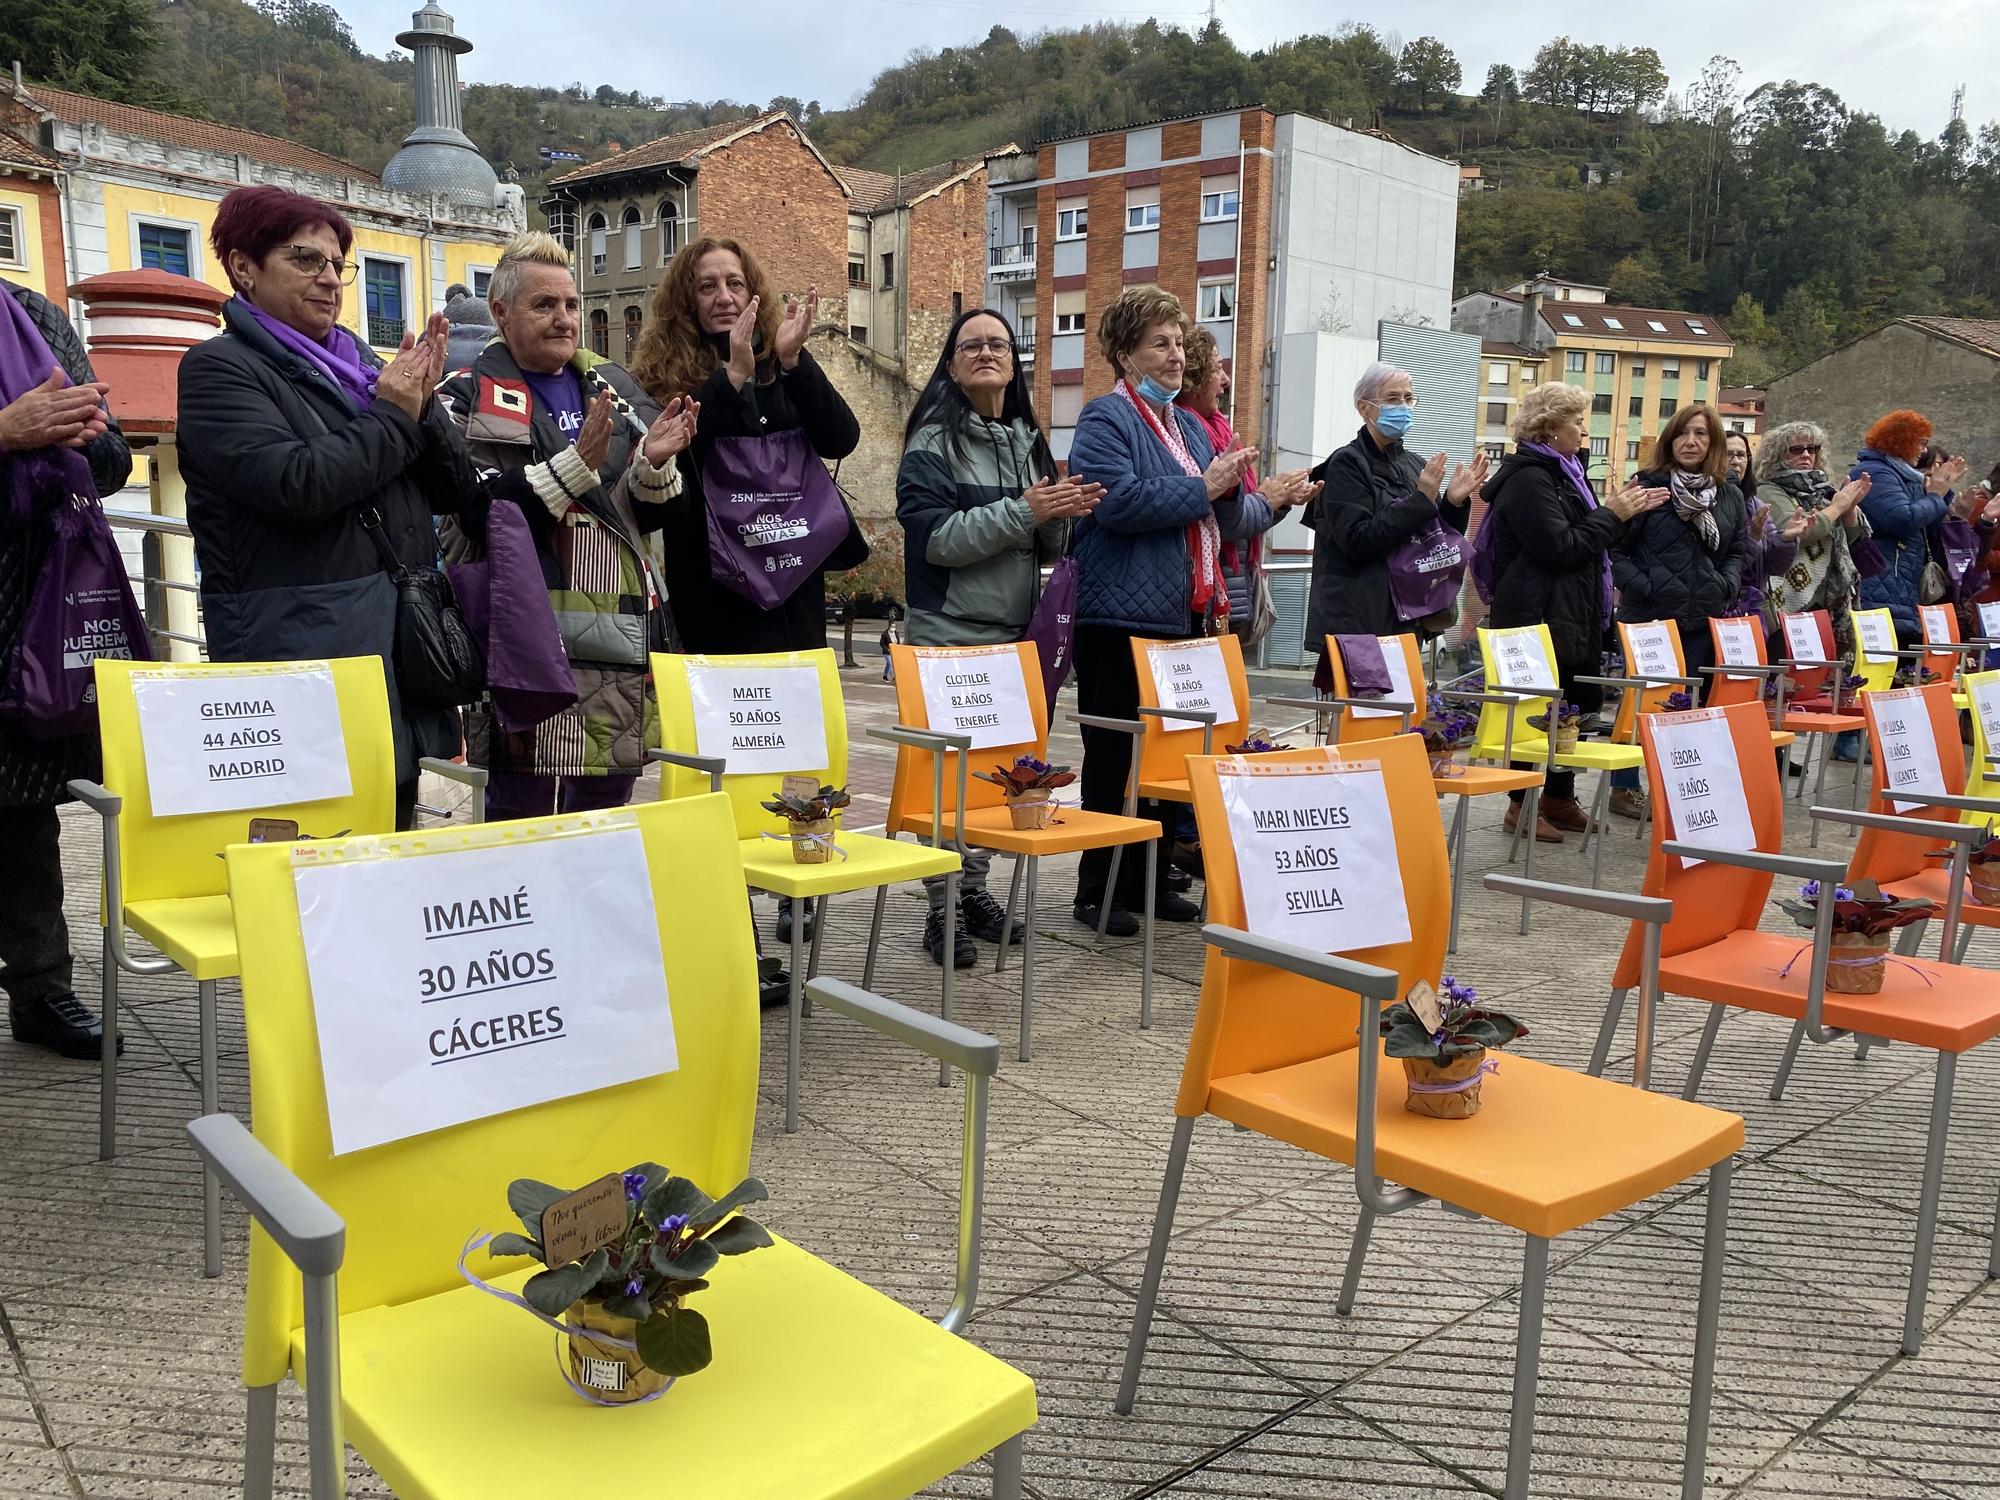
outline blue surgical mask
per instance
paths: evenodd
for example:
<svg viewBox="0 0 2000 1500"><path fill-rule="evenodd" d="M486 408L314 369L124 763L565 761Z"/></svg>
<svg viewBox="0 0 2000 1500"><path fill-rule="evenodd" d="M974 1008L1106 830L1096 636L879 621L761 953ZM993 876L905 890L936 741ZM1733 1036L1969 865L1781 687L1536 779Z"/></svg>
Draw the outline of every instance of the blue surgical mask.
<svg viewBox="0 0 2000 1500"><path fill-rule="evenodd" d="M1179 393L1178 387L1172 389L1165 387L1148 376L1143 376L1138 382L1136 388L1142 399L1154 404L1163 406L1172 402Z"/></svg>
<svg viewBox="0 0 2000 1500"><path fill-rule="evenodd" d="M1406 405L1377 405L1377 417L1374 424L1380 432L1390 438L1400 439L1407 435L1413 425L1415 413L1414 408Z"/></svg>

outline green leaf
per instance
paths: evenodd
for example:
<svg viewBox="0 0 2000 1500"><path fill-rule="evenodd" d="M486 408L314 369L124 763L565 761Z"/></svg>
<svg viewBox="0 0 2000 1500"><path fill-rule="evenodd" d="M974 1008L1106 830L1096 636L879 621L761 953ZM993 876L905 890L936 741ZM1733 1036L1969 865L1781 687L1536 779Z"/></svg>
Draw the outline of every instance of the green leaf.
<svg viewBox="0 0 2000 1500"><path fill-rule="evenodd" d="M652 1304L644 1296L628 1297L622 1293L605 1299L603 1306L608 1315L632 1319L636 1322L645 1320L653 1314Z"/></svg>
<svg viewBox="0 0 2000 1500"><path fill-rule="evenodd" d="M740 1214L707 1235L701 1242L725 1256L738 1255L752 1250L771 1246L774 1242L768 1231L754 1221Z"/></svg>
<svg viewBox="0 0 2000 1500"><path fill-rule="evenodd" d="M494 1236L486 1247L488 1254L493 1257L528 1256L541 1260L543 1253L542 1246L536 1241L521 1235L503 1232Z"/></svg>
<svg viewBox="0 0 2000 1500"><path fill-rule="evenodd" d="M693 1216L706 1210L713 1201L692 1182L686 1178L670 1177L664 1183L648 1191L641 1203L641 1210L648 1222L658 1227L669 1215L679 1214Z"/></svg>
<svg viewBox="0 0 2000 1500"><path fill-rule="evenodd" d="M661 1310L637 1326L634 1342L640 1359L645 1365L659 1373L675 1377L697 1373L713 1360L708 1326L701 1314L684 1308Z"/></svg>
<svg viewBox="0 0 2000 1500"><path fill-rule="evenodd" d="M746 1179L733 1189L690 1218L690 1227L700 1231L720 1222L731 1212L747 1204L767 1200L769 1195L766 1187L759 1179L752 1177Z"/></svg>
<svg viewBox="0 0 2000 1500"><path fill-rule="evenodd" d="M520 1218L529 1235L539 1242L541 1238L541 1217L546 1208L566 1196L566 1191L533 1179L520 1179L510 1184L507 1194L509 1206Z"/></svg>
<svg viewBox="0 0 2000 1500"><path fill-rule="evenodd" d="M1432 1057L1438 1053L1430 1034L1418 1023L1412 1020L1394 1027L1384 1039L1385 1054L1392 1057Z"/></svg>
<svg viewBox="0 0 2000 1500"><path fill-rule="evenodd" d="M600 1248L588 1261L544 1270L529 1279L522 1288L522 1296L537 1310L550 1317L558 1317L593 1288L609 1267L608 1253Z"/></svg>
<svg viewBox="0 0 2000 1500"><path fill-rule="evenodd" d="M663 1247L653 1246L650 1258L653 1268L673 1281L686 1281L706 1276L719 1262L719 1253L704 1240L695 1240L686 1245L677 1258L669 1259Z"/></svg>

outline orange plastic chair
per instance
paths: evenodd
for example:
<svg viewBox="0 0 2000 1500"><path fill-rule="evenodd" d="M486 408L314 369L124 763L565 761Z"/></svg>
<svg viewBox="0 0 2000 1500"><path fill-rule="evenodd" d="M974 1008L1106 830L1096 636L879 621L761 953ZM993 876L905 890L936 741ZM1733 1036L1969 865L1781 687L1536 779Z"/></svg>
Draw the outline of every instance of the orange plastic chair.
<svg viewBox="0 0 2000 1500"><path fill-rule="evenodd" d="M1136 747L1139 761L1137 797L1186 804L1192 801L1184 762L1190 754L1212 754L1219 747L1245 739L1249 730L1250 698L1239 638L1232 634L1187 641L1159 641L1135 636L1131 641L1139 698L1137 713L1141 730ZM1171 664L1176 649L1211 646L1220 651L1231 697L1227 708L1163 708L1158 676ZM1169 729L1170 722L1192 726Z"/></svg>
<svg viewBox="0 0 2000 1500"><path fill-rule="evenodd" d="M1833 904L1825 903L1810 941L1791 932L1759 930L1775 874L1835 888L1846 874L1838 862L1781 853L1778 774L1766 747L1768 726L1760 709L1742 703L1723 709L1753 828L1754 849L1718 849L1675 841L1664 815L1656 821L1643 893L1671 900L1673 915L1662 934L1635 922L1625 942L1591 1066L1593 1074L1603 1069L1628 989L1644 980L1648 943L1660 943L1659 989L1712 1004L1682 1095L1695 1098L1723 1020L1731 1007L1787 1018L1795 1024L1770 1095L1780 1099L1801 1041L1829 1044L1851 1036L1901 1041L1938 1051L1938 1068L1901 1347L1912 1355L1920 1348L1956 1058L2000 1033L2000 975L1911 958L1891 962L1880 994L1828 993L1825 981L1831 950ZM1812 816L1909 832L1911 821L1870 812L1815 808ZM1981 831L1964 825L1923 823L1914 827L1942 838L1977 839ZM1652 795L1668 808L1658 756L1648 753ZM1647 715L1640 732L1650 746L1659 719ZM1992 1267L2000 1275L2000 1240ZM1681 855L1701 862L1684 867Z"/></svg>
<svg viewBox="0 0 2000 1500"><path fill-rule="evenodd" d="M1924 647L1920 661L1923 670L1952 681L1955 706L1962 710L1969 707L1962 679L1963 674L1986 649L1983 645L1963 642L1956 607L1947 603L1919 605L1918 612Z"/></svg>
<svg viewBox="0 0 2000 1500"><path fill-rule="evenodd" d="M1448 915L1441 901L1445 856L1424 749L1413 736L1245 759L1195 758L1190 765L1215 914L1199 1004L1175 1110L1177 1120L1116 1406L1124 1414L1132 1408L1195 1123L1206 1114L1351 1167L1361 1206L1337 1306L1343 1314L1353 1307L1374 1221L1433 1200L1518 1228L1526 1239L1505 1496L1527 1497L1544 1294L1550 1240L1709 1171L1708 1215L1682 1495L1701 1496L1733 1154L1744 1141L1740 1117L1510 1054L1502 1061L1477 1115L1447 1122L1406 1112L1400 1072L1383 1069L1376 1024L1382 1002L1401 998L1418 980L1439 981ZM1333 954L1251 933L1222 778L1287 773L1313 776L1355 817L1372 778L1386 802L1401 882L1368 892L1371 917L1399 903L1408 916L1408 940ZM1670 914L1665 902L1491 875L1489 887L1656 924Z"/></svg>
<svg viewBox="0 0 2000 1500"><path fill-rule="evenodd" d="M1022 916L1022 993L1018 1056L1023 1063L1031 1060L1033 979L1036 944L1035 918L1039 861L1046 856L1141 843L1148 844L1142 939L1141 1028L1150 1028L1152 961L1159 822L1065 807L1047 829L1014 829L999 786L968 776L968 757L987 765L1009 766L1022 754L1047 759L1048 713L1036 645L1023 641L1014 646L1033 717L1034 739L1016 744L973 751L967 736L941 733L932 728L917 668L920 658L988 653L992 648L890 646L900 723L881 734L899 744L886 826L891 835L901 832L927 834L938 828L959 850L968 845L1014 856L1014 872L994 971L1004 970L1025 875L1026 903ZM1125 721L1092 720L1129 733L1137 727ZM944 774L955 757L955 774Z"/></svg>
<svg viewBox="0 0 2000 1500"><path fill-rule="evenodd" d="M1821 746L1818 770L1812 781L1812 800L1816 804L1822 801L1826 771L1832 752L1832 738L1843 733L1861 733L1866 721L1855 710L1854 695L1846 687L1849 666L1837 658L1831 619L1827 610L1781 615L1781 628L1786 638L1787 655L1773 663L1786 674L1780 678L1778 725L1806 739L1795 798L1804 801L1815 741ZM1816 823L1811 832L1812 847L1818 847L1819 829ZM1816 659L1799 654L1809 644Z"/></svg>

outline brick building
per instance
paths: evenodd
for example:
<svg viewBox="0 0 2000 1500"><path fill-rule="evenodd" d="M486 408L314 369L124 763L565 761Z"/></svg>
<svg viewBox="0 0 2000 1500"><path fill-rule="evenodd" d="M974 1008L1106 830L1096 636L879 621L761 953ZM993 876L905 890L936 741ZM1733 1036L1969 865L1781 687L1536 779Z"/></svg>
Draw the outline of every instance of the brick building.
<svg viewBox="0 0 2000 1500"><path fill-rule="evenodd" d="M851 188L848 273L850 337L892 361L907 365L910 384L918 388L928 375L952 320L966 307L980 307L985 278L986 162L947 162L915 173L894 175L853 168L838 169Z"/></svg>

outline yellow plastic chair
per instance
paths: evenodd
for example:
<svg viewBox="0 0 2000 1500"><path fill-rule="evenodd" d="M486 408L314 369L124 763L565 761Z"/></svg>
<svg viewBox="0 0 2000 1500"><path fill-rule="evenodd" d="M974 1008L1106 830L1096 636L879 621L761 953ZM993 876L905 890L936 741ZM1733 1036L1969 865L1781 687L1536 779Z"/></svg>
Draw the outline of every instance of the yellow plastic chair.
<svg viewBox="0 0 2000 1500"><path fill-rule="evenodd" d="M320 838L350 831L385 832L393 828L395 788L392 740L382 662L378 656L322 661L266 663L146 663L100 658L95 666L104 782L74 781L68 790L102 818L103 1046L101 1057L100 1160L115 1157L118 974L156 975L180 970L197 983L202 1112L218 1108L216 985L239 972L237 946L221 851L246 839L252 816L294 819L305 836ZM229 812L160 816L153 811L134 682L195 677L255 677L313 669L332 671L352 790L346 798ZM221 1271L220 1224L216 1182L206 1174L204 1201L204 1275L214 1277ZM486 771L425 757L422 767L474 788L473 821L481 817ZM158 949L163 958L138 958L126 950L128 930Z"/></svg>
<svg viewBox="0 0 2000 1500"><path fill-rule="evenodd" d="M607 1413L571 1396L551 1362L551 1333L459 1279L455 1266L469 1235L506 1217L508 1182L522 1176L570 1186L653 1159L711 1193L723 1193L749 1171L758 1064L755 968L733 810L717 795L613 811L335 843L316 859L448 859L460 852L637 831L642 836L677 1048L677 1070L335 1156L290 849L236 845L226 859L243 966L255 1137L230 1115L210 1115L189 1127L194 1144L254 1215L242 1361L248 1393L247 1493L271 1494L278 1385L289 1372L306 1386L313 1500L343 1495L343 1432L402 1500L484 1500L500 1494L573 1492L580 1475L663 1475L650 1488L751 1500L889 1500L916 1492L991 1452L995 1496L1019 1497L1022 1435L1037 1418L1030 1378L786 1241L723 1265L696 1303L712 1328L715 1361L650 1404ZM830 979L814 984L819 1001L968 1072L958 1289L948 1321L962 1324L976 1296L986 1088L999 1052L995 1041ZM467 1265L497 1286L514 1291L536 1266L476 1253ZM563 1003L586 1008L592 997L572 991Z"/></svg>
<svg viewBox="0 0 2000 1500"><path fill-rule="evenodd" d="M736 821L741 864L748 887L791 898L795 902L791 941L785 1131L796 1132L803 1013L809 1013L803 984L817 975L822 942L829 922L828 896L873 888L876 896L862 984L871 987L890 885L937 875L947 878L947 908L955 899L961 857L935 837L929 847L839 829L834 859L818 864L798 864L783 833L789 825L760 805L779 792L782 773L730 774L725 756L704 756L698 738L689 672L707 667L752 671L807 667L816 672L827 765L801 768L796 774L812 775L817 783L845 787L848 779L848 738L845 708L833 651L824 649L805 652L706 656L654 654L653 675L660 702L663 748L650 754L662 763L662 799L719 791L728 796ZM809 960L805 954L806 899L819 900ZM941 1012L948 1019L951 1012L953 965L943 965Z"/></svg>
<svg viewBox="0 0 2000 1500"><path fill-rule="evenodd" d="M1990 704L1995 722L2000 724L2000 669L1964 673L1960 683L1973 707L1970 717L1973 739L1965 792L1968 798L2000 799L2000 768L1996 768L1995 757L2000 755L2000 748L1988 733L1988 716L1984 709ZM1983 813L1968 811L1962 814L1964 821L1984 825L1997 820Z"/></svg>
<svg viewBox="0 0 2000 1500"><path fill-rule="evenodd" d="M1217 924L1204 929L1210 951L1175 1112L1177 1119L1115 1409L1132 1409L1195 1123L1206 1115L1351 1167L1360 1209L1337 1307L1351 1312L1375 1219L1433 1201L1519 1229L1526 1237L1505 1497L1527 1500L1547 1264L1551 1240L1708 1172L1708 1207L1682 1495L1702 1497L1733 1153L1744 1143L1742 1118L1507 1053L1473 1117L1443 1121L1406 1112L1401 1069L1384 1069L1377 1025L1381 1003L1402 998L1417 981L1439 982L1446 934L1443 840L1423 747L1412 735L1386 739L1261 757L1260 774L1274 761L1325 779L1324 802L1355 810L1362 802L1333 772L1379 777L1393 831L1401 887L1367 889L1371 920L1399 904L1408 915L1408 940L1331 954L1247 931L1246 901L1220 778L1252 768L1213 757L1189 761ZM1672 913L1665 901L1489 875L1492 889L1658 925Z"/></svg>
<svg viewBox="0 0 2000 1500"><path fill-rule="evenodd" d="M1855 674L1863 679L1856 693L1888 688L1905 655L1896 646L1896 636L1892 613L1888 608L1851 611L1856 640ZM1875 649L1869 649L1865 639L1872 634L1878 643ZM1910 652L1909 657L1914 659L1922 653Z"/></svg>

